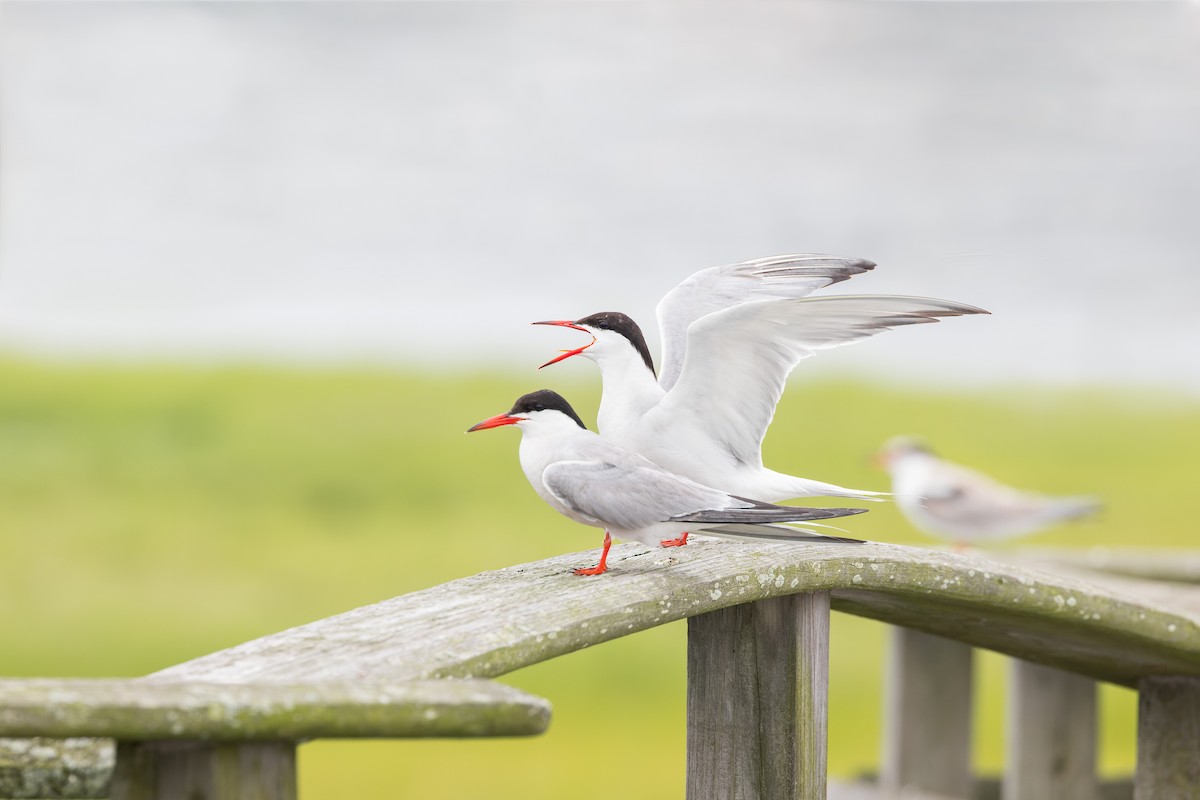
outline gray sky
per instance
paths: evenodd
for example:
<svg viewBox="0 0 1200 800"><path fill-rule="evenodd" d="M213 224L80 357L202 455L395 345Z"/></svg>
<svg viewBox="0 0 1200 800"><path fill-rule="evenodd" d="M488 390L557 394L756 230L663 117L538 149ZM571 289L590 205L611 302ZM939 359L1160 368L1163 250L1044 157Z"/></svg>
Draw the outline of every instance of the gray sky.
<svg viewBox="0 0 1200 800"><path fill-rule="evenodd" d="M1165 384L1200 390L1200 90L1200 4L754 2L750 3L449 3L6 3L0 13L0 346L8 350L125 357L532 365L573 340L526 323L605 310L626 310L652 329L653 304L675 282L704 266L799 250L871 257L880 267L837 291L941 296L982 305L995 315L908 330L815 358L805 370L870 372L954 384L1007 379Z"/></svg>

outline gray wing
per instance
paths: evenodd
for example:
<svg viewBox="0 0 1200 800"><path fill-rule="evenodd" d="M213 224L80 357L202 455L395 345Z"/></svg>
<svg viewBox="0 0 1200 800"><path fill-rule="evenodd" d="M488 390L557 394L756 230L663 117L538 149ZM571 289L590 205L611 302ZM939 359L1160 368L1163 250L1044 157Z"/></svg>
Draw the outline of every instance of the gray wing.
<svg viewBox="0 0 1200 800"><path fill-rule="evenodd" d="M542 474L543 483L552 494L576 513L605 526L626 530L636 530L662 522L696 523L698 528L733 523L756 524L818 520L863 513L865 509L843 508L810 508L781 506L733 496L666 472L654 465L640 466L599 461L562 461L549 465Z"/></svg>
<svg viewBox="0 0 1200 800"><path fill-rule="evenodd" d="M541 477L546 488L566 506L601 525L627 530L635 530L703 509L720 508L736 501L726 494L665 472L655 466L621 465L605 461L562 461L548 465Z"/></svg>
<svg viewBox="0 0 1200 800"><path fill-rule="evenodd" d="M662 415L682 442L695 435L718 438L741 462L761 466L761 444L790 371L803 359L820 350L860 341L897 326L935 322L939 317L988 313L974 306L929 298L883 295L875 296L832 296L743 303L711 314L695 322L688 331L687 353L679 380L660 406Z"/></svg>
<svg viewBox="0 0 1200 800"><path fill-rule="evenodd" d="M1022 490L1003 484L986 475L954 463L940 461L931 472L921 494L921 506L941 524L961 530L1032 526L1085 515L1096 510L1099 504L1092 498L1060 498Z"/></svg>
<svg viewBox="0 0 1200 800"><path fill-rule="evenodd" d="M730 524L707 528L703 531L705 535L734 540L744 540L773 541L790 543L805 542L824 544L862 544L865 540L822 534L809 530L770 525L756 525Z"/></svg>
<svg viewBox="0 0 1200 800"><path fill-rule="evenodd" d="M682 369L688 343L687 332L692 323L709 314L749 301L803 297L814 291L873 269L875 263L861 259L814 254L795 254L777 256L710 268L694 273L675 287L662 298L656 309L662 340L661 386L667 391L674 385Z"/></svg>

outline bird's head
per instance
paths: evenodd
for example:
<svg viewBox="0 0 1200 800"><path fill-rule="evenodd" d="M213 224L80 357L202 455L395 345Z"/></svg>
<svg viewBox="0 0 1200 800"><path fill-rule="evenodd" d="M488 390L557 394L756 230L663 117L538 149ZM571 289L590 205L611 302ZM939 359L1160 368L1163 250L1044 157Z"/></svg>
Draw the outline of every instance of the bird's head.
<svg viewBox="0 0 1200 800"><path fill-rule="evenodd" d="M564 351L538 368L545 367L576 355L582 355L596 361L612 355L636 352L649 370L654 373L653 360L640 327L628 316L619 312L599 312L574 321L551 320L532 323L536 325L554 325L578 330L591 335L592 341L580 347Z"/></svg>
<svg viewBox="0 0 1200 800"><path fill-rule="evenodd" d="M509 425L517 425L523 429L573 423L586 431L585 425L571 406L562 396L553 391L544 389L524 395L517 400L509 411L486 419L472 426L467 432L471 432Z"/></svg>
<svg viewBox="0 0 1200 800"><path fill-rule="evenodd" d="M909 456L921 454L932 455L933 451L924 441L916 437L904 435L892 437L874 454L873 462L876 467L886 470L891 470L898 461Z"/></svg>

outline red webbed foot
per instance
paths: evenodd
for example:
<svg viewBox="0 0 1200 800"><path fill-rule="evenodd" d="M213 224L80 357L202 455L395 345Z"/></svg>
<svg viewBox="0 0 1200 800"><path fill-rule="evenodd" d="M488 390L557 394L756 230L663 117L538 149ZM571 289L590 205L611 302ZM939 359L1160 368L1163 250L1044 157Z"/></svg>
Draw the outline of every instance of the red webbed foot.
<svg viewBox="0 0 1200 800"><path fill-rule="evenodd" d="M680 537L673 539L668 539L660 540L660 545L663 547L675 547L687 545L689 533L685 531Z"/></svg>

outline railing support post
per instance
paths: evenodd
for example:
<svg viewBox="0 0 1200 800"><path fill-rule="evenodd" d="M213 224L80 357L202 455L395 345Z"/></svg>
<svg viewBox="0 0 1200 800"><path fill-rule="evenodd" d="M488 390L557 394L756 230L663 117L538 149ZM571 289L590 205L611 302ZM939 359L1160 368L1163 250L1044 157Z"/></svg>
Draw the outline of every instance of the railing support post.
<svg viewBox="0 0 1200 800"><path fill-rule="evenodd" d="M829 593L819 592L773 598L723 609L689 619L688 640L687 757L687 800L824 800L826 789Z"/></svg>
<svg viewBox="0 0 1200 800"><path fill-rule="evenodd" d="M884 739L880 783L885 791L897 794L907 790L955 798L972 797L973 780L971 773L972 648L968 645L906 628L893 627L890 660L885 684Z"/></svg>
<svg viewBox="0 0 1200 800"><path fill-rule="evenodd" d="M297 800L295 742L285 741L221 743L190 741L154 741L150 742L118 742L110 800L256 800Z"/></svg>
<svg viewBox="0 0 1200 800"><path fill-rule="evenodd" d="M1134 796L1135 800L1197 800L1200 796L1200 677L1156 677L1142 679L1139 683L1137 761Z"/></svg>
<svg viewBox="0 0 1200 800"><path fill-rule="evenodd" d="M1007 761L1002 787L1002 800L1096 800L1098 791L1096 777L1096 685L1092 679L1014 658L1011 662L1007 728Z"/></svg>

